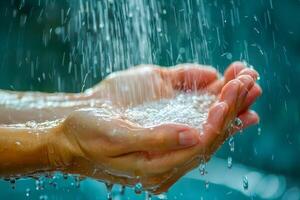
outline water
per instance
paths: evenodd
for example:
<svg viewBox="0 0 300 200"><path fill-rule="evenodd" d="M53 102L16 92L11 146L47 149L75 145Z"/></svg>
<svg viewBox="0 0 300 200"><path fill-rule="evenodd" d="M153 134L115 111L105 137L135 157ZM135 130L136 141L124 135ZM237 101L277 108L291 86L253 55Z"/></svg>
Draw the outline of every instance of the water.
<svg viewBox="0 0 300 200"><path fill-rule="evenodd" d="M164 99L157 101L147 103L130 108L126 110L124 115L130 120L145 127L149 127L157 125L164 123L176 123L185 124L195 128L201 133L203 128L202 125L206 121L208 114L209 109L212 104L216 101L216 96L205 93L180 93L174 97L176 98L168 99Z"/></svg>
<svg viewBox="0 0 300 200"><path fill-rule="evenodd" d="M248 177L247 176L243 176L242 182L244 190L247 190L249 186Z"/></svg>
<svg viewBox="0 0 300 200"><path fill-rule="evenodd" d="M230 159L234 153L235 163L242 162L250 166L286 176L299 177L299 153L295 146L299 146L299 136L298 98L299 74L296 66L299 66L299 33L297 24L299 24L299 2L267 1L252 2L244 0L222 1L197 0L193 1L153 1L137 0L120 2L110 0L52 1L22 1L1 1L1 42L0 67L2 72L0 80L3 88L15 90L81 91L91 86L113 71L127 68L139 63L155 63L163 65L172 65L185 62L195 62L212 64L221 70L233 60L246 60L261 72L261 82L266 92L264 96L256 106L259 110L263 123L254 135L251 130L241 137L237 137L230 142L230 156L221 150L225 162L222 166L226 169L226 165L230 166ZM290 192L297 197L299 187L287 185L288 192L283 199L289 199ZM217 188L212 191L217 195ZM17 181L17 189L21 187ZM234 171L234 167L228 171Z"/></svg>
<svg viewBox="0 0 300 200"><path fill-rule="evenodd" d="M228 143L230 148L230 151L233 152L234 152L235 148L234 138L232 135L229 139Z"/></svg>
<svg viewBox="0 0 300 200"><path fill-rule="evenodd" d="M230 170L232 167L232 158L230 155L227 159L227 166Z"/></svg>
<svg viewBox="0 0 300 200"><path fill-rule="evenodd" d="M137 183L136 185L135 183L134 190L136 194L141 194L143 190L143 185L141 183Z"/></svg>
<svg viewBox="0 0 300 200"><path fill-rule="evenodd" d="M113 184L111 183L106 182L105 184L107 192L107 200L112 200L113 199L112 194Z"/></svg>

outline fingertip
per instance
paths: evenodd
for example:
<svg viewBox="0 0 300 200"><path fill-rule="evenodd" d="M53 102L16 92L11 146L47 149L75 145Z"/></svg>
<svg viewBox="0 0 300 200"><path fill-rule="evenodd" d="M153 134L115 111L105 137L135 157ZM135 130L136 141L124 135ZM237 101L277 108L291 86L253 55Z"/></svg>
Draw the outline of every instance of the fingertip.
<svg viewBox="0 0 300 200"><path fill-rule="evenodd" d="M238 75L238 76L243 75L248 75L252 77L254 81L255 80L256 81L259 76L258 72L256 70L248 68L241 70L239 74Z"/></svg>
<svg viewBox="0 0 300 200"><path fill-rule="evenodd" d="M247 90L248 91L253 87L254 83L254 82L253 78L249 75L239 75L237 79L241 81L243 84L243 88L244 86Z"/></svg>
<svg viewBox="0 0 300 200"><path fill-rule="evenodd" d="M229 65L229 67L225 70L224 75L226 83L227 82L235 78L239 73L241 71L247 67L244 65L245 64L239 61L236 61Z"/></svg>

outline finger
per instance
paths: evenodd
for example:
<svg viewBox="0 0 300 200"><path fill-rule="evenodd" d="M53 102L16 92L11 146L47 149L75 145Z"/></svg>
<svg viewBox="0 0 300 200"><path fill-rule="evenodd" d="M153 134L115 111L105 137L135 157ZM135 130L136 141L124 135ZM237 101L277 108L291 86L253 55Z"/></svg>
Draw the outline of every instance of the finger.
<svg viewBox="0 0 300 200"><path fill-rule="evenodd" d="M238 127L234 127L232 133L230 134L233 134L239 131L248 127L256 124L259 123L259 118L258 114L255 111L249 110L245 112L238 116L238 118L242 121L242 125Z"/></svg>
<svg viewBox="0 0 300 200"><path fill-rule="evenodd" d="M228 112L228 104L224 102L221 102L216 104L210 109L208 116L207 122L203 125L203 130L204 134L203 135L202 134L200 139L203 146L203 148L210 148L212 145L220 135L222 132L223 127L225 122L224 123L227 114Z"/></svg>
<svg viewBox="0 0 300 200"><path fill-rule="evenodd" d="M137 151L167 151L184 148L189 147L195 145L199 142L199 132L195 129L185 125L177 124L163 124L158 126L150 128L146 128L143 132L135 134L134 142L132 145L136 147L132 148Z"/></svg>
<svg viewBox="0 0 300 200"><path fill-rule="evenodd" d="M200 144L202 144L204 152L205 153L209 154L215 151L219 146L227 137L227 132L225 131L227 124L232 121L235 116L236 110L236 102L238 98L240 89L242 85L242 82L236 79L228 82L222 89L220 96L220 100L221 104L225 104L227 108L223 110L220 105L217 104L211 108L209 112L207 121L203 127L204 133L200 139Z"/></svg>
<svg viewBox="0 0 300 200"><path fill-rule="evenodd" d="M247 68L242 70L238 73L238 76L244 75L248 75L252 77L254 81L256 81L259 75L257 71L253 69Z"/></svg>
<svg viewBox="0 0 300 200"><path fill-rule="evenodd" d="M241 81L242 83L241 90L240 88L238 99L237 97L236 107L237 111L241 110L243 105L244 105L246 98L249 92L252 88L254 86L254 82L253 78L249 75L239 75L237 79Z"/></svg>
<svg viewBox="0 0 300 200"><path fill-rule="evenodd" d="M182 64L184 65L179 65L169 69L165 70L165 77L167 77L170 79L174 89L183 90L192 90L201 89L205 87L214 81L217 80L218 76L218 72L213 68L208 66L204 66L196 64Z"/></svg>
<svg viewBox="0 0 300 200"><path fill-rule="evenodd" d="M236 78L240 71L241 71L247 67L241 62L238 61L233 63L225 70L224 74L225 82L226 83L235 78Z"/></svg>
<svg viewBox="0 0 300 200"><path fill-rule="evenodd" d="M115 157L126 154L130 153L139 152L155 152L168 151L185 148L195 145L199 142L199 134L197 130L186 125L176 124L164 124L153 127L145 128L131 126L121 121L112 126L110 132L116 132L110 136L111 144L110 146L113 150L113 154L110 154L111 157Z"/></svg>
<svg viewBox="0 0 300 200"><path fill-rule="evenodd" d="M219 99L221 102L225 102L228 106L230 112L231 114L234 110L235 112L235 107L236 103L242 84L240 80L235 79L230 81L222 88Z"/></svg>
<svg viewBox="0 0 300 200"><path fill-rule="evenodd" d="M249 108L262 93L262 91L261 87L257 84L255 84L251 89L248 94L243 105L242 106L240 113L242 113L249 109Z"/></svg>

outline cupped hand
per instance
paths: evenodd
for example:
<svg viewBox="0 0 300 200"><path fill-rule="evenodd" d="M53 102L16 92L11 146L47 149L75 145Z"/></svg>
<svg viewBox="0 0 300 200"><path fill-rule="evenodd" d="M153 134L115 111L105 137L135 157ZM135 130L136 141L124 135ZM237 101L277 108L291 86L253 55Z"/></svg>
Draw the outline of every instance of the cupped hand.
<svg viewBox="0 0 300 200"><path fill-rule="evenodd" d="M131 69L126 71L114 73L94 88L88 91L92 98L103 98L113 103L100 108L82 109L74 112L64 122L64 133L72 146L73 158L72 164L66 169L71 173L75 173L125 185L133 185L140 182L145 189L158 193L167 190L176 180L195 167L203 160L207 161L210 157L229 135L241 129L258 122L258 117L256 113L248 109L261 93L259 86L255 84L258 74L253 70L247 68L241 63L233 63L226 71L222 79L215 69L192 64L185 64L170 68L165 68L145 66ZM194 90L210 92L218 96L218 100L210 109L207 121L204 125L204 131L200 134L193 128L180 124L164 124L149 128L142 127L127 120L118 110L119 108L131 106L163 98L172 98L178 90ZM242 126L234 127L230 126L237 116L242 122Z"/></svg>

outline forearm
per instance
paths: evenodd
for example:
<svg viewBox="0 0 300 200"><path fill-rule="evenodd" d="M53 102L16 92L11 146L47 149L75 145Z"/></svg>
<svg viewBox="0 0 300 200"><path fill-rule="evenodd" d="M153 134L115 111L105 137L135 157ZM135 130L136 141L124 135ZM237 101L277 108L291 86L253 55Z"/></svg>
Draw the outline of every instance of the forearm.
<svg viewBox="0 0 300 200"><path fill-rule="evenodd" d="M64 146L63 144L66 140L63 138L61 133L62 129L57 122L50 122L45 128L45 125L32 125L30 128L23 125L5 126L0 126L0 177L13 176L19 176L32 174L38 172L53 171L58 169L67 165L69 159L67 151L68 147L68 142ZM64 159L59 155L64 155Z"/></svg>
<svg viewBox="0 0 300 200"><path fill-rule="evenodd" d="M23 123L32 120L38 122L42 122L48 120L54 120L63 118L76 109L81 108L87 106L91 106L99 104L101 100L93 100L90 94L86 93L71 94L63 93L51 93L29 92L15 92L0 90L0 124L4 124Z"/></svg>

